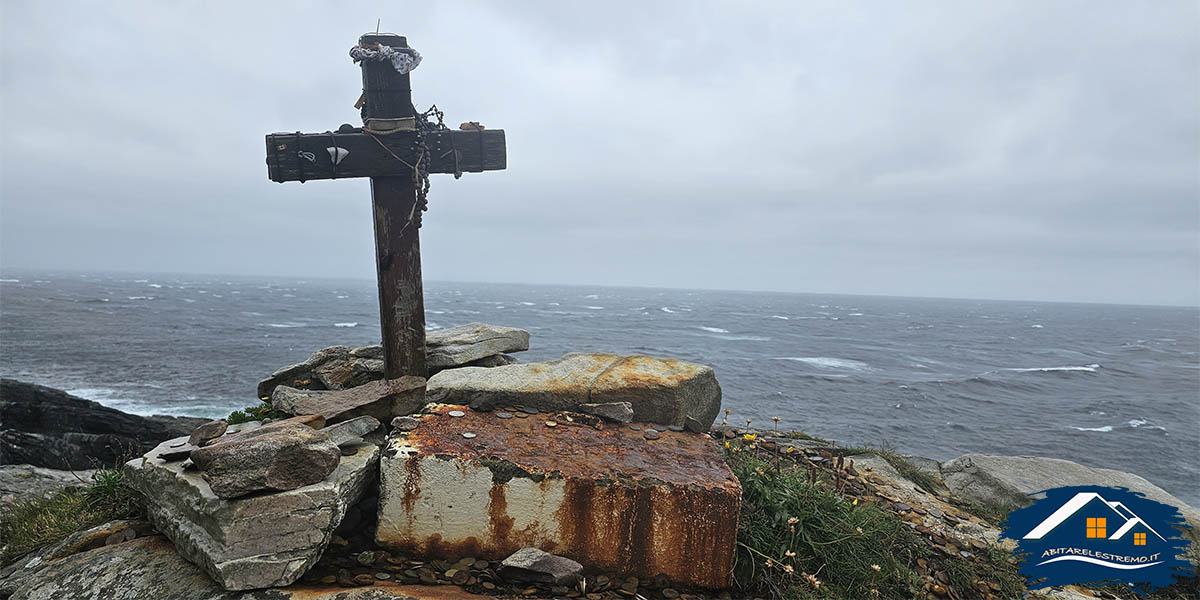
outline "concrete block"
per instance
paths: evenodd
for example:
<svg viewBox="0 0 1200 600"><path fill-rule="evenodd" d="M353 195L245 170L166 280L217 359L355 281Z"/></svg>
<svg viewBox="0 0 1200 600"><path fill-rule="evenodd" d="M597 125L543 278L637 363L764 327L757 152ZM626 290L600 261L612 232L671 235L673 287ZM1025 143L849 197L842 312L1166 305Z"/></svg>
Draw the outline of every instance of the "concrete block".
<svg viewBox="0 0 1200 600"><path fill-rule="evenodd" d="M720 588L728 586L734 558L741 488L708 435L662 430L657 440L645 440L644 430L601 424L599 418L575 413L545 413L521 416L516 411L476 412L462 405L430 405L413 431L394 431L382 454L378 540L400 550L433 558L473 556L499 561L520 548L533 547L576 560L589 569L650 578L662 572L678 585Z"/></svg>

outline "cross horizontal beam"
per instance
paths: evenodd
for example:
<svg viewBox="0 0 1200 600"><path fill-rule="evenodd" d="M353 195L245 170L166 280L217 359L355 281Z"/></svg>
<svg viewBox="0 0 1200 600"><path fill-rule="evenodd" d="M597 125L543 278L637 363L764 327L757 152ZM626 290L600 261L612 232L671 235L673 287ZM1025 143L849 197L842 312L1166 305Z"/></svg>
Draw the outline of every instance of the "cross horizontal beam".
<svg viewBox="0 0 1200 600"><path fill-rule="evenodd" d="M371 135L355 129L345 133L275 133L266 135L267 163L270 180L278 182L409 175L417 156L413 149L417 132L404 131L387 135ZM505 135L503 129L472 130L447 130L425 133L425 142L430 151L428 170L432 173L479 172L506 169ZM327 148L341 148L348 152L337 165Z"/></svg>

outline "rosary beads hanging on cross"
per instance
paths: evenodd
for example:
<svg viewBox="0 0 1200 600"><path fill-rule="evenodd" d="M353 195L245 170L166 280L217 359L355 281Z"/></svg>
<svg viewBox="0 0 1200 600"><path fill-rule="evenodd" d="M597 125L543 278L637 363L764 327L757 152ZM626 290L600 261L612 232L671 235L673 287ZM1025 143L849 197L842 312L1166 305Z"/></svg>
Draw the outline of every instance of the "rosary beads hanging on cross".
<svg viewBox="0 0 1200 600"><path fill-rule="evenodd" d="M350 55L361 66L363 87L360 104L363 127L344 126L322 133L276 133L265 136L269 179L278 182L364 177L371 179L381 324L386 379L406 376L426 377L424 309L419 242L420 213L425 208L429 174L491 171L506 169L505 131L474 126L463 130L448 130L441 121L441 112L434 108L419 114L412 103L409 72L422 62L419 53L409 47L404 36L377 32L362 35Z"/></svg>

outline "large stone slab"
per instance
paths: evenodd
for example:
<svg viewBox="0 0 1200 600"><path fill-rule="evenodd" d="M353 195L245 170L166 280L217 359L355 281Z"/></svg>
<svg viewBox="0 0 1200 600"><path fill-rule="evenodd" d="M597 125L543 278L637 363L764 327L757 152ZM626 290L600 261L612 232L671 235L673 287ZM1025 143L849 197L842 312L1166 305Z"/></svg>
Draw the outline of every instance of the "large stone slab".
<svg viewBox="0 0 1200 600"><path fill-rule="evenodd" d="M1148 499L1175 506L1192 527L1190 535L1195 539L1200 532L1200 512L1167 492L1138 475L1114 470L1089 467L1061 459L1021 456L1008 456L977 454L967 454L941 464L941 471L945 484L958 497L979 502L1005 504L1020 507L1032 504L1031 494L1055 487L1089 485L1127 488L1145 495Z"/></svg>
<svg viewBox="0 0 1200 600"><path fill-rule="evenodd" d="M640 355L625 356L609 354L571 353L553 361L502 366L486 369L468 367L443 371L430 378L427 391L428 401L440 403L468 404L484 409L513 405L531 406L546 410L579 410L580 405L627 402L633 407L633 421L685 426L690 417L704 431L713 423L721 405L721 390L711 367L673 359L663 359Z"/></svg>
<svg viewBox="0 0 1200 600"><path fill-rule="evenodd" d="M377 380L349 389L334 391L301 390L285 386L276 387L271 397L272 408L286 413L296 415L322 414L329 423L335 423L361 416L370 416L384 423L390 422L393 417L409 414L417 410L426 403L425 394L426 379L418 377L407 376L392 380Z"/></svg>
<svg viewBox="0 0 1200 600"><path fill-rule="evenodd" d="M245 433L218 439L212 444L192 450L189 456L216 494L223 498L232 498L264 490L289 490L321 481L337 467L340 457L338 446L326 433L295 422L284 421L265 425Z"/></svg>
<svg viewBox="0 0 1200 600"><path fill-rule="evenodd" d="M452 405L430 405L416 430L394 432L381 459L381 489L377 539L405 552L434 557L475 556L499 561L523 547L534 547L576 560L587 567L649 578L664 572L674 584L718 588L728 586L735 548L741 488L709 436L664 430L655 441L625 426L594 428L598 419L583 414L547 413L515 419L504 413L483 413ZM465 412L461 418L449 415L454 410Z"/></svg>
<svg viewBox="0 0 1200 600"><path fill-rule="evenodd" d="M201 570L181 557L172 544L161 536L153 535L118 544L103 546L55 560L38 558L25 559L0 573L0 597L16 600L488 600L489 596L475 595L455 586L434 586L404 585L382 581L370 586L347 588L336 585L300 585L251 591L226 591Z"/></svg>
<svg viewBox="0 0 1200 600"><path fill-rule="evenodd" d="M465 325L432 331L426 334L426 358L428 367L432 370L443 369L460 366L485 358L505 353L528 350L530 335L528 331L516 328L489 325L481 323L472 323Z"/></svg>
<svg viewBox="0 0 1200 600"><path fill-rule="evenodd" d="M182 555L203 569L226 589L241 590L287 585L296 580L317 561L349 507L356 503L373 482L379 451L374 445L355 445L353 455L342 456L337 468L326 478L318 483L282 492L226 500L216 495L197 469L185 468L190 462L167 462L158 455L168 450L172 440L160 445L143 457L128 462L123 468L126 482L145 496L147 516L156 528L172 540Z"/></svg>
<svg viewBox="0 0 1200 600"><path fill-rule="evenodd" d="M258 398L269 398L278 386L286 386L298 389L326 390L349 389L375 380L384 379L383 347L379 344L354 348L339 345L320 349L303 362L283 367L257 385ZM495 366L514 363L515 359L502 353L528 350L529 332L520 329L475 323L429 332L426 338L427 365L431 373L448 368L463 366Z"/></svg>

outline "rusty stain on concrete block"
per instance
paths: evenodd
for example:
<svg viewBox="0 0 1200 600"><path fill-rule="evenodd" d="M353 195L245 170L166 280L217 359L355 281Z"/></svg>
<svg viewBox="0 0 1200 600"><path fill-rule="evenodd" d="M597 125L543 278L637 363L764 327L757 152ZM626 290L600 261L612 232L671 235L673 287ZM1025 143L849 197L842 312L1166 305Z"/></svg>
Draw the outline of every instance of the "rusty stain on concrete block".
<svg viewBox="0 0 1200 600"><path fill-rule="evenodd" d="M444 558L471 556L498 560L527 545L575 559L590 569L647 577L663 573L679 585L719 588L728 587L734 558L741 487L709 437L703 434L665 431L654 441L625 426L604 426L593 416L571 413L547 413L507 419L455 405L430 405L415 431L393 433L382 458L378 540L404 551ZM450 410L463 410L466 417L449 417ZM547 428L547 419L558 424Z"/></svg>

